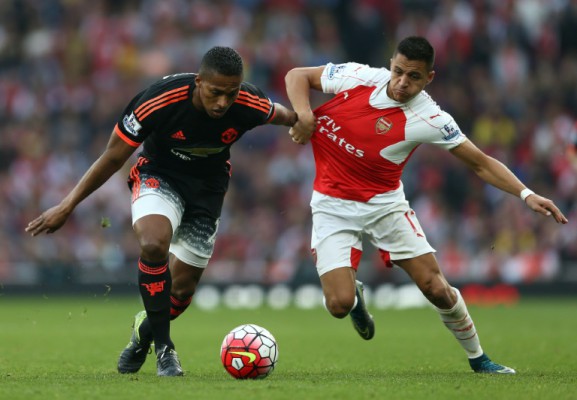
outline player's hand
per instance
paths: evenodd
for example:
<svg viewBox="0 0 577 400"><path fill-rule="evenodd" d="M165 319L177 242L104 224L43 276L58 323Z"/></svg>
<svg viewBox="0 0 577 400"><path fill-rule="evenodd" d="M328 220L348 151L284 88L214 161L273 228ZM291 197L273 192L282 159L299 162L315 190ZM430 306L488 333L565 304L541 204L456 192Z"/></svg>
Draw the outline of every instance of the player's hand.
<svg viewBox="0 0 577 400"><path fill-rule="evenodd" d="M316 128L316 117L311 111L304 113L299 113L297 122L290 128L289 133L291 137L293 142L303 145L308 143L310 139Z"/></svg>
<svg viewBox="0 0 577 400"><path fill-rule="evenodd" d="M569 221L558 208L551 200L538 195L539 194L530 194L525 200L526 204L534 211L542 214L546 216L552 216L558 224L559 223L565 224Z"/></svg>
<svg viewBox="0 0 577 400"><path fill-rule="evenodd" d="M49 234L54 232L64 225L70 213L70 212L60 205L58 205L47 210L35 219L31 221L25 229L31 236L37 236L38 234L45 233Z"/></svg>

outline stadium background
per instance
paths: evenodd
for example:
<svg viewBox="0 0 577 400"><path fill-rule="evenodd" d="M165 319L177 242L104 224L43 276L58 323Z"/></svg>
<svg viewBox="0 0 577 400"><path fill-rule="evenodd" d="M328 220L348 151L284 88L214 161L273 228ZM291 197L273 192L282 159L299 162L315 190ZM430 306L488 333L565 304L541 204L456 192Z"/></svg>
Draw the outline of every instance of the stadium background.
<svg viewBox="0 0 577 400"><path fill-rule="evenodd" d="M0 291L37 289L64 292L102 285L135 294L137 245L130 226L129 196L126 183L129 164L78 207L66 225L57 234L31 238L23 232L27 222L62 198L103 150L124 105L143 87L165 74L195 71L204 52L216 44L237 48L245 60L245 79L260 86L274 100L288 105L283 77L291 67L351 61L386 67L396 40L414 33L428 37L437 50L436 78L427 90L478 146L505 163L532 189L555 200L570 221L565 227L533 214L515 198L489 187L445 152L426 145L417 150L403 177L406 191L449 280L458 286L474 283L490 287L539 288L538 292L577 292L577 167L566 152L577 115L577 0L484 0L467 1L389 0L212 0L13 0L0 3ZM202 282L219 286L242 284L299 286L319 282L309 250L310 212L308 204L314 172L311 148L293 145L282 128L268 126L255 129L232 148L233 179L225 204L214 256ZM367 244L359 271L370 288L385 284L394 287L408 283L403 272L384 268L374 250ZM111 227L101 228L102 219L110 219ZM316 105L324 98L314 95Z"/></svg>

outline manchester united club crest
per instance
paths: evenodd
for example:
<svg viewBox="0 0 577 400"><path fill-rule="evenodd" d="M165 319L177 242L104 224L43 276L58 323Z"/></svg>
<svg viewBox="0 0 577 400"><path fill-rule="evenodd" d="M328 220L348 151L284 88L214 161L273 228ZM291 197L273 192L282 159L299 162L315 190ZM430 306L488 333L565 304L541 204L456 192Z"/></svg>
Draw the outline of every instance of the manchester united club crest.
<svg viewBox="0 0 577 400"><path fill-rule="evenodd" d="M234 128L230 128L221 133L221 141L226 144L230 144L231 143L236 139L238 135L238 131Z"/></svg>
<svg viewBox="0 0 577 400"><path fill-rule="evenodd" d="M375 125L375 130L377 134L381 135L386 133L392 128L393 124L391 120L385 117L380 117L377 121Z"/></svg>
<svg viewBox="0 0 577 400"><path fill-rule="evenodd" d="M149 178L143 183L149 188L155 189L159 188L160 184L158 180L155 178Z"/></svg>
<svg viewBox="0 0 577 400"><path fill-rule="evenodd" d="M142 283L141 286L144 286L151 296L155 296L155 294L162 292L164 289L164 285L166 281L167 280L165 280L157 282L153 282L149 284L145 283Z"/></svg>

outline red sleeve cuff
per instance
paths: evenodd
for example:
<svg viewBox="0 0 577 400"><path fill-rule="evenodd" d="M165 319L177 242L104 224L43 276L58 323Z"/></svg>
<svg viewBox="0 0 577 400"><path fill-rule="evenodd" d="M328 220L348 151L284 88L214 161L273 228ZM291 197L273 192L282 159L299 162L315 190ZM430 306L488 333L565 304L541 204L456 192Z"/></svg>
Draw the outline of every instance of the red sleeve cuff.
<svg viewBox="0 0 577 400"><path fill-rule="evenodd" d="M140 146L141 143L137 142L134 141L129 138L119 129L118 124L116 124L114 128L114 132L126 143L131 146L136 148L136 147Z"/></svg>

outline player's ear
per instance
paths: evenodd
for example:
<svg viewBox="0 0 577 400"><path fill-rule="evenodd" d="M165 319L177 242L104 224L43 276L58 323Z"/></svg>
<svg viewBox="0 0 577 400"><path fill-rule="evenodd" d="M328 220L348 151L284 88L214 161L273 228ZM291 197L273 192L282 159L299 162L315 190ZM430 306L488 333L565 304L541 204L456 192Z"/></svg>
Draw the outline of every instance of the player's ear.
<svg viewBox="0 0 577 400"><path fill-rule="evenodd" d="M433 70L429 72L427 78L427 83L426 83L427 85L431 83L433 80L435 75L435 71Z"/></svg>
<svg viewBox="0 0 577 400"><path fill-rule="evenodd" d="M199 74L197 74L195 78L195 84L198 88L199 86L202 81L202 79L201 79Z"/></svg>

